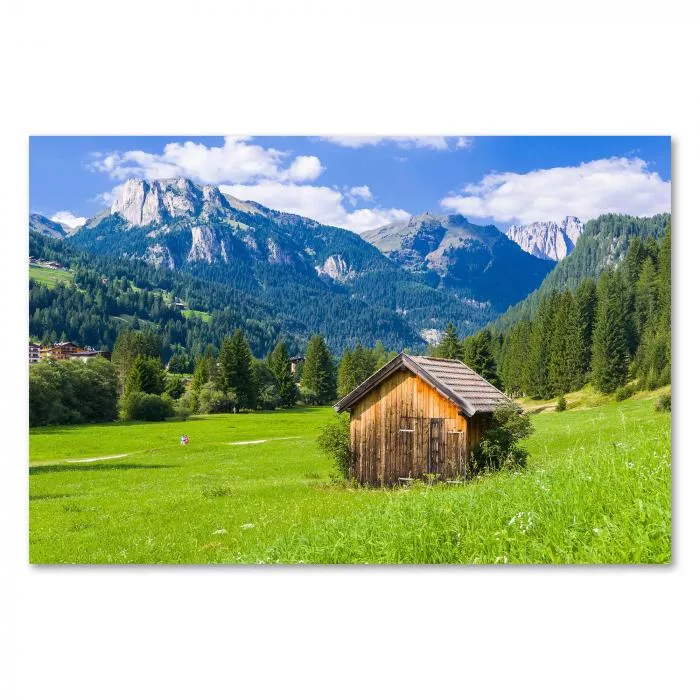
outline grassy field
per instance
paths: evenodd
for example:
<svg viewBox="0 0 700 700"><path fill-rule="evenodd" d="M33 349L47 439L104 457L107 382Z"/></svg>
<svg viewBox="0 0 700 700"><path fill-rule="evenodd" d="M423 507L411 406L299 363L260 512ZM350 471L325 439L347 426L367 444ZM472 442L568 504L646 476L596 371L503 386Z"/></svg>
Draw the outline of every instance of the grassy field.
<svg viewBox="0 0 700 700"><path fill-rule="evenodd" d="M55 287L58 283L63 282L67 284L73 280L75 273L71 270L58 270L46 268L37 265L29 264L29 277L34 280L43 284L51 288Z"/></svg>
<svg viewBox="0 0 700 700"><path fill-rule="evenodd" d="M209 322L211 319L211 314L208 312L197 310L187 309L182 312L182 315L186 318L195 317L199 317L204 321Z"/></svg>
<svg viewBox="0 0 700 700"><path fill-rule="evenodd" d="M320 426L333 419L331 409L302 409L272 413L199 417L182 422L33 429L30 441L30 560L34 563L513 563L594 563L669 562L671 557L671 504L670 415L655 412L652 398L647 397L562 413L544 412L533 417L537 432L529 440L530 464L525 471L484 476L465 485L416 486L390 490L351 488L333 480L331 463L319 452L314 441ZM186 431L192 440L187 448L179 445L178 436ZM99 461L75 461L115 455L123 456Z"/></svg>

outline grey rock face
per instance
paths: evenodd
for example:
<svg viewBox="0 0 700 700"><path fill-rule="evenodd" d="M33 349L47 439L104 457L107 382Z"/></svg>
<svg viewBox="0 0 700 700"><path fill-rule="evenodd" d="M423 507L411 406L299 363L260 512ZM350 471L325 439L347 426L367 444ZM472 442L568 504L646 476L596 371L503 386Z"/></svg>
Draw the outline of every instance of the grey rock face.
<svg viewBox="0 0 700 700"><path fill-rule="evenodd" d="M538 258L559 261L568 255L573 249L584 228L584 224L577 217L568 216L560 222L548 221L542 221L527 225L511 226L506 233L506 236L515 242L525 251Z"/></svg>

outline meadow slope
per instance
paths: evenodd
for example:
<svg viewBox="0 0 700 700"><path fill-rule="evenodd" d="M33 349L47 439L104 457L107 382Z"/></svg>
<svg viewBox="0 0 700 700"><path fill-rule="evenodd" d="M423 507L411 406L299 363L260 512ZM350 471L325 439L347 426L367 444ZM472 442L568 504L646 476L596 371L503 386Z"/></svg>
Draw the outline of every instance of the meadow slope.
<svg viewBox="0 0 700 700"><path fill-rule="evenodd" d="M542 413L533 417L536 433L526 442L531 455L527 470L484 476L464 485L417 486L390 490L351 488L334 480L332 466L314 444L320 426L333 418L331 409L304 409L262 414L204 416L181 422L154 424L121 424L33 429L30 436L30 517L29 554L31 563L567 563L666 563L671 559L671 415L656 412L649 397L561 413ZM187 431L192 441L181 448L177 437Z"/></svg>

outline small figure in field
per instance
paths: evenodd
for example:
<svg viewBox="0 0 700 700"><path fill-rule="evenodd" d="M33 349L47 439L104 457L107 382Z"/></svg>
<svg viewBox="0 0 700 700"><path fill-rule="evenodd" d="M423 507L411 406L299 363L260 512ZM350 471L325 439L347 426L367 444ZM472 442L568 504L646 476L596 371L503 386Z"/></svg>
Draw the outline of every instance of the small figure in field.
<svg viewBox="0 0 700 700"><path fill-rule="evenodd" d="M184 446L188 445L189 441L189 437L187 434L183 434L180 438L180 444Z"/></svg>

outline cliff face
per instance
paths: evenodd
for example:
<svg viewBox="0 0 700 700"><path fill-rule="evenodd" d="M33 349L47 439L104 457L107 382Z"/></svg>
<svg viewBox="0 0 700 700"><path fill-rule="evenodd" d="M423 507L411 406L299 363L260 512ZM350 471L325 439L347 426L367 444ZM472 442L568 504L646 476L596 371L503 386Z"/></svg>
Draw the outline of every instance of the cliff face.
<svg viewBox="0 0 700 700"><path fill-rule="evenodd" d="M570 254L583 231L584 225L577 217L567 216L562 222L547 221L534 223L529 225L511 226L505 235L525 251L538 258L558 261Z"/></svg>

